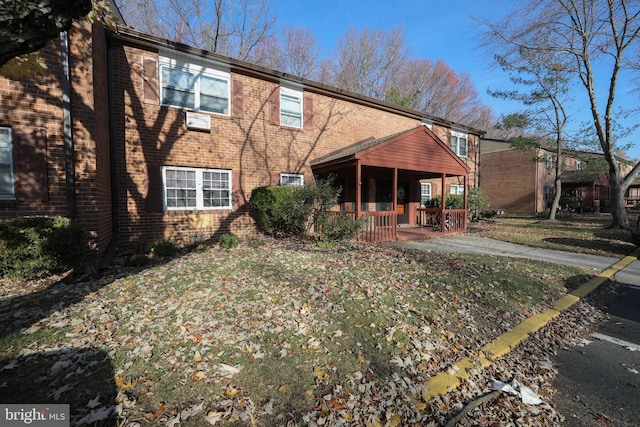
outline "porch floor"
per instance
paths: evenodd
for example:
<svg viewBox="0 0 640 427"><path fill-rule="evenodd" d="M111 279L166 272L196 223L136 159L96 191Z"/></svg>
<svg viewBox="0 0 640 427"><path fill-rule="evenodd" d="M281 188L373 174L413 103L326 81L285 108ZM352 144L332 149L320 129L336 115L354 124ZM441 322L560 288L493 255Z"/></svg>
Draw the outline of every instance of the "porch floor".
<svg viewBox="0 0 640 427"><path fill-rule="evenodd" d="M443 235L443 233L434 231L431 227L415 226L399 226L396 233L398 241L408 241L425 239L437 237Z"/></svg>

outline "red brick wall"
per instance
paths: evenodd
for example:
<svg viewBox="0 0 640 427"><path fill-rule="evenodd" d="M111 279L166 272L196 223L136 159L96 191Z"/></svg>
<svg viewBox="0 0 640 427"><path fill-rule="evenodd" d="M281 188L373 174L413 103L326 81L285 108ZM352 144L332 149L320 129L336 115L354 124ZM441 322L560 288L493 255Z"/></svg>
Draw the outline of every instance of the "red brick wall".
<svg viewBox="0 0 640 427"><path fill-rule="evenodd" d="M89 25L76 23L69 33L71 80L71 108L75 157L76 205L77 219L99 248L104 248L111 239L111 212L109 190L110 185L107 95L106 58L104 32L97 27L94 33ZM48 69L47 75L15 81L0 77L0 126L11 126L14 133L31 133L36 131L45 136L43 171L47 178L41 191L44 197L19 197L11 201L0 201L0 218L40 215L52 215L70 216L67 207L62 104L60 43L59 39L55 39L39 52ZM22 186L20 179L16 176L16 187ZM94 106L94 97L100 101Z"/></svg>
<svg viewBox="0 0 640 427"><path fill-rule="evenodd" d="M532 214L536 212L536 168L540 165L533 160L535 155L532 151L510 150L483 154L481 160L481 169L480 186L488 199L492 209L505 209L507 214Z"/></svg>
<svg viewBox="0 0 640 427"><path fill-rule="evenodd" d="M142 246L165 237L184 243L229 232L245 236L255 234L255 225L246 205L254 188L274 183L281 172L300 173L311 178L310 160L369 137L382 137L420 125L418 120L308 91L304 91L306 104L311 98L313 106L313 126L302 130L283 127L271 123L269 97L280 88L278 83L231 72L232 90L235 81L241 81L243 90L242 117L211 114L211 133L186 130L184 110L147 103L143 99L143 82L142 71L143 57L157 58L157 54L118 42L114 47L116 78L116 155L118 187L118 211L120 243L124 246ZM198 167L233 170L233 210L204 210L196 215L193 211L163 211L150 207L149 193L163 191L152 183L163 165Z"/></svg>

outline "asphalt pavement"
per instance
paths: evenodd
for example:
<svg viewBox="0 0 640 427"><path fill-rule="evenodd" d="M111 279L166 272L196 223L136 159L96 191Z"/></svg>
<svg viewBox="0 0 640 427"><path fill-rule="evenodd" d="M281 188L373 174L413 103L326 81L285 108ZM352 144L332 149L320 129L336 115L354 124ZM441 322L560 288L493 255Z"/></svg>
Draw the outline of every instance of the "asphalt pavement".
<svg viewBox="0 0 640 427"><path fill-rule="evenodd" d="M554 360L558 370L558 377L553 384L557 391L553 402L557 411L565 417L564 426L586 427L607 425L624 426L640 426L640 263L637 259L611 277L619 284L618 293L613 296L606 307L598 307L607 313L607 319L585 339L585 345L559 351ZM469 235L456 235L420 241L392 243L400 247L444 252L475 253L531 259L584 268L603 272L617 262L620 258L581 254L534 248Z"/></svg>

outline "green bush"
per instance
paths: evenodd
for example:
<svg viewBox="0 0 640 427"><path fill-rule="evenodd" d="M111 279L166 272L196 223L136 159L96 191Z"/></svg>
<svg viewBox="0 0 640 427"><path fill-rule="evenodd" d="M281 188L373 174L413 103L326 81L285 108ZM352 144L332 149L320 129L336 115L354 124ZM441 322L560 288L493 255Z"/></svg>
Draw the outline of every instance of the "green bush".
<svg viewBox="0 0 640 427"><path fill-rule="evenodd" d="M446 203L445 207L453 209L464 209L464 197L461 195L448 194L445 199ZM437 207L437 208L441 207L441 202L442 198L439 194L433 198L433 207Z"/></svg>
<svg viewBox="0 0 640 427"><path fill-rule="evenodd" d="M83 258L86 253L87 245L84 232L78 224L68 218L56 217L32 217L0 222L0 275L21 278L36 278L63 271L76 266Z"/></svg>
<svg viewBox="0 0 640 427"><path fill-rule="evenodd" d="M333 187L333 180L325 180L299 187L260 187L253 190L251 195L250 204L255 213L258 226L266 234L278 237L287 237L304 235L313 225L321 224L329 207L335 203L339 190Z"/></svg>
<svg viewBox="0 0 640 427"><path fill-rule="evenodd" d="M471 190L467 201L468 205L468 217L471 222L474 222L479 220L483 217L484 213L488 211L489 207L489 200L484 194L481 188L475 188ZM494 212L492 216L496 214Z"/></svg>
<svg viewBox="0 0 640 427"><path fill-rule="evenodd" d="M152 246L151 251L154 256L163 257L169 257L174 255L177 251L177 247L169 238L164 238L157 242Z"/></svg>
<svg viewBox="0 0 640 427"><path fill-rule="evenodd" d="M228 234L223 234L220 238L220 239L219 243L221 247L227 249L231 249L237 247L239 244L239 239L237 235L230 233L226 233Z"/></svg>

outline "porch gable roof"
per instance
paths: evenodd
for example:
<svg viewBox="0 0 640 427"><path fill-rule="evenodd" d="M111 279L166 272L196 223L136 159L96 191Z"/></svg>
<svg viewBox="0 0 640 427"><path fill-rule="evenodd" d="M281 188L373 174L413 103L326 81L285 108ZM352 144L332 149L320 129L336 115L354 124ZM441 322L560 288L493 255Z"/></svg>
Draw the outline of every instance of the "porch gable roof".
<svg viewBox="0 0 640 427"><path fill-rule="evenodd" d="M469 166L461 159L439 138L425 126L420 126L378 139L371 137L317 158L310 162L312 169L328 169L360 160L361 165L440 173L462 176L468 174L470 170Z"/></svg>

